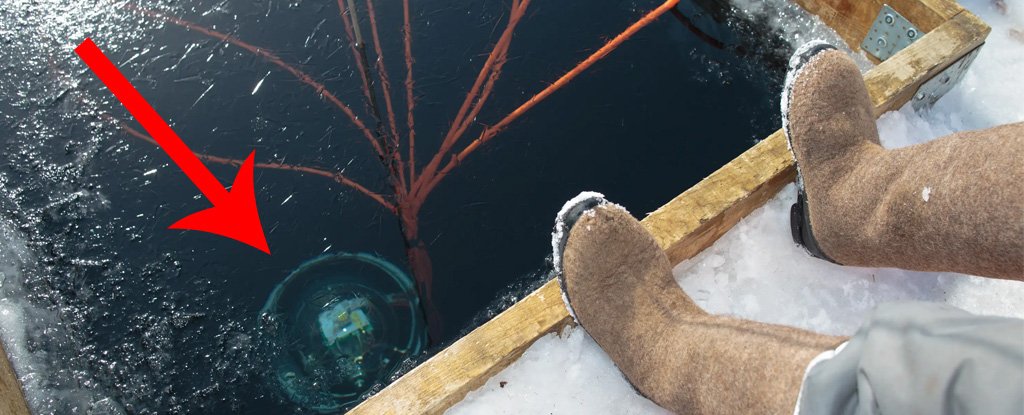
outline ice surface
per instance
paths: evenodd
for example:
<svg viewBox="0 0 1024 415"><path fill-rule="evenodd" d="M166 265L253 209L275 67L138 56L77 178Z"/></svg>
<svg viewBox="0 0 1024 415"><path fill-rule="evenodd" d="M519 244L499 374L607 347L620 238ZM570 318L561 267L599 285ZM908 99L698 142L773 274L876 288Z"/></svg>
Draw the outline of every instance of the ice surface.
<svg viewBox="0 0 1024 415"><path fill-rule="evenodd" d="M868 310L882 302L901 300L921 300L947 303L980 314L1024 317L1024 283L942 273L921 273L898 270L841 267L812 258L791 241L787 210L796 197L792 184L764 206L747 217L711 247L692 259L679 264L673 270L678 283L707 311L837 334L852 334ZM634 392L609 359L580 328L567 329L561 336L549 335L536 342L521 358L450 410L451 414L535 413L556 414L597 413L664 413ZM961 83L924 114L915 113L909 106L882 116L878 123L883 144L891 148L907 146L958 131L1024 121L1024 107L1019 104L1019 95L1024 92L1024 42L1012 31L1024 31L1024 2L1007 2L1009 10L1004 16L990 0L969 0L960 3L994 27L988 41ZM819 27L809 27L805 18L794 26L783 26L783 31L794 46L812 38L824 38ZM777 0L765 3L740 0L738 7L782 17ZM940 197L922 188L922 198ZM772 21L776 24L786 21L781 17Z"/></svg>
<svg viewBox="0 0 1024 415"><path fill-rule="evenodd" d="M821 40L831 44L852 55L859 67L864 71L873 66L864 54L859 52L854 52L846 46L841 37L822 22L820 18L805 11L795 2L775 0L768 1L760 0L731 0L733 7L739 14L756 21L763 21L779 32L782 38L788 42L792 48L796 49L814 40Z"/></svg>
<svg viewBox="0 0 1024 415"><path fill-rule="evenodd" d="M23 269L36 262L20 233L0 220L0 274L3 278L0 284L0 338L24 388L30 407L43 413L57 413L57 409L72 406L83 408L87 414L107 414L114 415L124 413L118 404L92 388L61 380L67 375L53 373L52 364L46 350L39 347L36 337L43 333L55 334L62 324L52 311L32 305L26 297L27 292L22 285Z"/></svg>

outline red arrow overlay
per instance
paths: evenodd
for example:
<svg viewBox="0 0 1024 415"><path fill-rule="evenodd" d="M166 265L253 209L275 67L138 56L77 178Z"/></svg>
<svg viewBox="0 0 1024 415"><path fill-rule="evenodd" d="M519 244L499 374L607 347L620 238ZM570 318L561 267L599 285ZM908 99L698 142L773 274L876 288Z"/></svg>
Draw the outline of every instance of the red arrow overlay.
<svg viewBox="0 0 1024 415"><path fill-rule="evenodd" d="M251 152L242 165L229 192L202 163L199 159L131 84L117 68L90 39L86 38L75 50L78 55L126 108L212 204L213 207L191 214L171 225L170 229L193 230L215 234L238 241L270 254L258 213L255 197L253 176L255 151Z"/></svg>

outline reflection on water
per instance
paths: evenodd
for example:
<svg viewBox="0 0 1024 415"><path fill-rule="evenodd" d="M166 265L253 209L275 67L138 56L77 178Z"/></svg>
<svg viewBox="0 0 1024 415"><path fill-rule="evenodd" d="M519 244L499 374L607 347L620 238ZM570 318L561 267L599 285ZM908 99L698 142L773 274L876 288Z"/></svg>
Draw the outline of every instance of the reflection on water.
<svg viewBox="0 0 1024 415"><path fill-rule="evenodd" d="M426 342L426 332L420 304L412 279L394 265L375 256L366 254L337 254L317 258L302 265L275 287L260 313L264 330L271 342L269 349L274 379L286 397L300 406L322 413L332 413L356 402L369 387L389 377L402 361L419 353Z"/></svg>
<svg viewBox="0 0 1024 415"><path fill-rule="evenodd" d="M373 118L363 104L360 75L334 0L251 0L132 1L6 0L0 8L0 244L0 330L36 413L290 413L303 410L281 394L278 379L293 380L379 344L383 336L399 350L416 350L391 335L388 314L369 286L357 296L329 291L322 304L300 310L295 337L308 350L288 349L292 367L279 376L257 314L277 285L307 259L339 252L372 252L410 275L408 242L392 210L331 178L300 171L261 168L256 175L256 194L273 256L206 234L167 230L169 224L210 205L160 150L121 127L138 127L71 51L86 36L91 36L192 149L226 159L243 157L255 148L257 162L299 165L344 174L390 201L392 182L357 127L320 94L288 72L231 43L121 8L126 3L186 19L261 47L314 78L365 121ZM452 341L476 316L493 314L492 300L509 286L530 288L545 260L551 217L564 200L584 189L599 191L639 212L649 212L777 128L775 101L781 79L777 57L789 53L757 45L774 42L755 25L729 17L728 6L717 0L681 3L684 18L662 17L459 164L420 207L417 249L429 252L436 309L444 325L439 342ZM416 158L422 167L436 152L510 14L505 0L412 1ZM466 122L468 142L661 1L613 0L596 7L578 2L533 2L517 29L502 73L486 106ZM396 113L406 112L402 1L374 2ZM364 373L345 381L369 383L387 377L397 353L361 368L344 366L329 375ZM205 161L222 183L230 183L238 167ZM408 138L409 126L399 117L397 133ZM515 291L498 299L505 306L522 294Z"/></svg>

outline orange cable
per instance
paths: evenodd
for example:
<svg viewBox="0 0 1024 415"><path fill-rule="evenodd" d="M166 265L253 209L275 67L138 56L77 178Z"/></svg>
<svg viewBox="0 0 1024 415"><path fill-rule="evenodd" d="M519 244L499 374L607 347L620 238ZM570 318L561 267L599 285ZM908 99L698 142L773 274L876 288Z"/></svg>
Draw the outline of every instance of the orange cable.
<svg viewBox="0 0 1024 415"><path fill-rule="evenodd" d="M513 4L511 13L505 29L486 60L455 118L449 131L438 150L421 173L418 181L413 184L413 193L418 195L420 188L434 180L438 168L443 160L471 122L472 118L466 116L469 111L474 118L479 111L492 89L494 82L500 74L500 68L503 64L515 29L521 18L525 13L529 0L515 0ZM479 99L482 95L483 99Z"/></svg>
<svg viewBox="0 0 1024 415"><path fill-rule="evenodd" d="M365 100L366 110L372 113L370 81L367 77L367 72L359 56L359 52L356 45L352 24L345 14L348 10L344 0L338 0L339 14L343 24L354 60L356 62L362 83L361 85Z"/></svg>
<svg viewBox="0 0 1024 415"><path fill-rule="evenodd" d="M416 180L415 145L414 108L415 104L414 97L414 84L412 67L414 62L411 49L411 36L410 5L409 0L403 0L403 32L404 54L406 69L405 87L406 91L407 113L407 120L409 143L409 161L408 159L409 181L413 184Z"/></svg>
<svg viewBox="0 0 1024 415"><path fill-rule="evenodd" d="M529 110L574 79L581 73L610 53L640 30L648 25L663 14L671 10L678 4L680 0L667 0L667 1L638 20L599 49L554 82L522 104L492 127L486 128L482 131L479 137L451 159L447 165L421 190L423 194L429 193L443 177L477 148L487 142L510 124Z"/></svg>
<svg viewBox="0 0 1024 415"><path fill-rule="evenodd" d="M384 63L384 59L376 21L375 11L372 0L366 0L366 4L371 28L372 39L374 44L374 49L377 56L375 63L375 67L378 73L380 80L385 103L385 108L391 133L394 162L397 166L389 166L397 172L401 191L404 193L407 187L406 182L404 166L400 149L400 142L397 127L395 114L392 103L389 78Z"/></svg>

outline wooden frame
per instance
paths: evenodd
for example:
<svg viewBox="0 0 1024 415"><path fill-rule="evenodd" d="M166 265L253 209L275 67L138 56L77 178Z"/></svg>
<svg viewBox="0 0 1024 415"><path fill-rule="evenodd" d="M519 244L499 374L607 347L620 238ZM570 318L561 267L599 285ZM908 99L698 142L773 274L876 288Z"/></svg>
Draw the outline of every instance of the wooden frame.
<svg viewBox="0 0 1024 415"><path fill-rule="evenodd" d="M557 282L550 281L542 287L402 377L352 410L349 414L434 414L443 412L514 361L541 336L558 331L573 322L563 304ZM653 235L674 264L690 258L712 244L743 217L762 205L795 177L795 167L780 129L641 221ZM952 0L887 0L888 4L927 34L863 75L878 115L899 108L916 94L919 86L982 44L991 30L984 22ZM837 32L852 49L856 51L883 4L880 0L795 0L802 7L821 18Z"/></svg>

